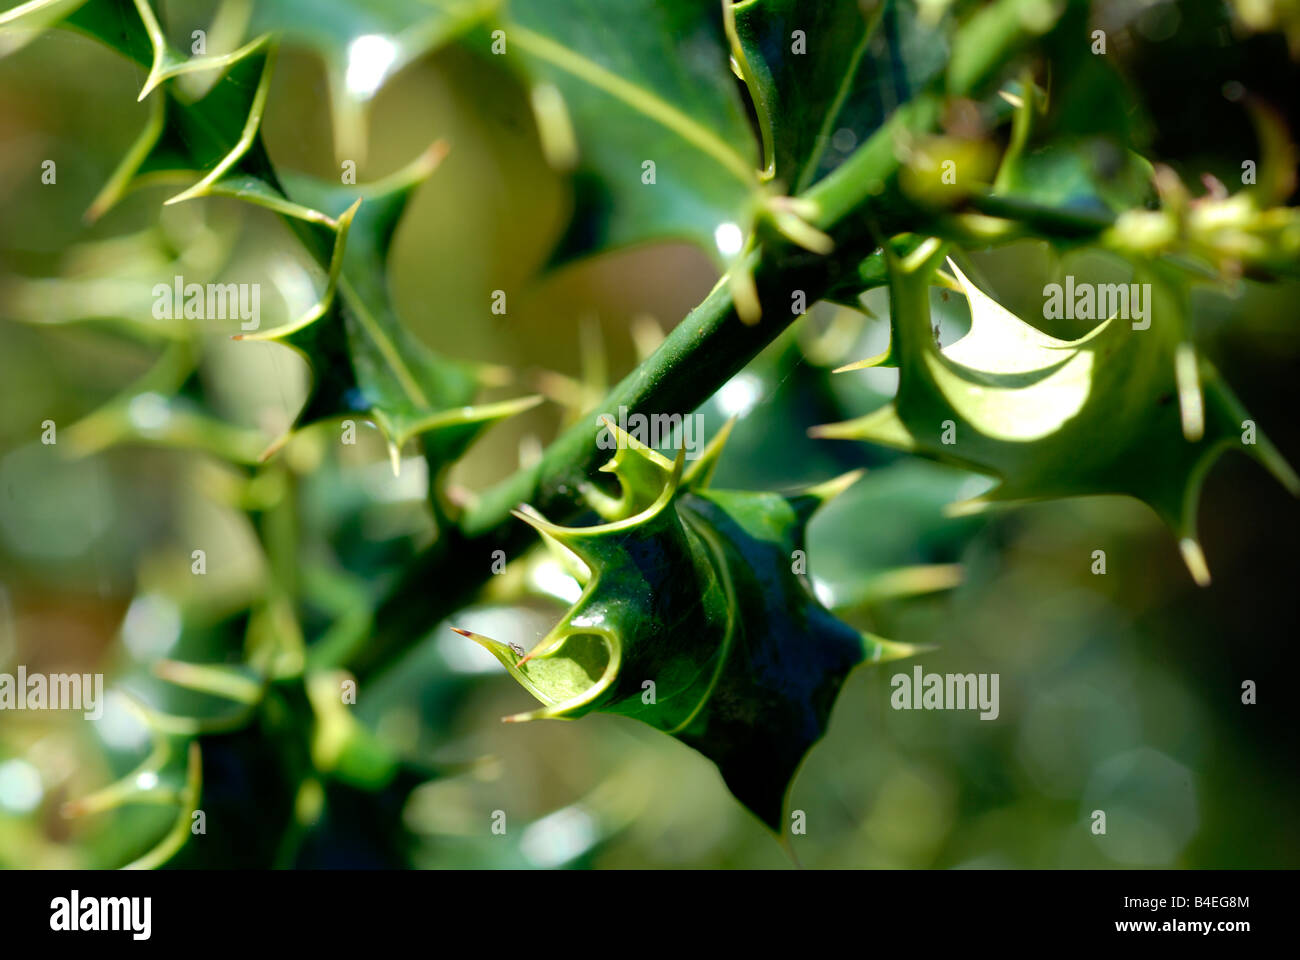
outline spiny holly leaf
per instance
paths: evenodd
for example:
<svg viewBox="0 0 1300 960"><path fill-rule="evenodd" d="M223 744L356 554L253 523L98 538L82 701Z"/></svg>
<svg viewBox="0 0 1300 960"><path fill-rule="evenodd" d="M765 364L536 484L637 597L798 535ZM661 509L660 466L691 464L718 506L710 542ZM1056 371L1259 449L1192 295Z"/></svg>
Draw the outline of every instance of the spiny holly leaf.
<svg viewBox="0 0 1300 960"><path fill-rule="evenodd" d="M768 173L786 184L790 193L800 193L834 168L883 124L886 117L944 69L948 45L943 31L920 21L916 4L888 0L809 3L802 0L745 0L735 5L735 25L742 55L737 58L755 101L767 155Z"/></svg>
<svg viewBox="0 0 1300 960"><path fill-rule="evenodd" d="M573 171L574 211L570 226L554 255L556 264L611 248L657 239L681 238L698 244L723 263L738 254L754 220L758 154L728 63L728 48L721 3L668 3L661 0L622 0L602 15L586 0L511 0L502 15L506 54L526 77L544 151L554 167Z"/></svg>
<svg viewBox="0 0 1300 960"><path fill-rule="evenodd" d="M168 346L149 371L106 404L69 427L67 434L74 452L84 455L118 444L130 442L173 448L206 451L231 462L249 465L256 463L267 441L260 431L231 425L209 410L200 376L196 353L190 343L180 342Z"/></svg>
<svg viewBox="0 0 1300 960"><path fill-rule="evenodd" d="M1183 332L1184 305L1174 284L1154 267L1139 273L1138 280L1149 284L1147 329L1113 315L1077 341L1062 341L1045 334L1008 313L953 267L970 303L972 322L968 335L941 349L932 336L928 295L932 273L944 256L944 246L932 239L901 261L891 253L891 354L901 368L898 392L894 402L857 420L814 428L814 436L866 440L950 462L997 477L1001 482L985 496L958 505L958 509L980 509L992 502L1101 494L1127 494L1148 503L1178 535L1184 557L1197 582L1207 583L1209 575L1196 535L1196 508L1203 478L1219 454L1238 445L1261 461L1293 492L1300 492L1300 480L1248 418L1247 413L1208 362L1198 357ZM846 369L880 363L877 357Z"/></svg>
<svg viewBox="0 0 1300 960"><path fill-rule="evenodd" d="M337 228L337 224L319 212L293 204L282 195L260 137L260 126L269 90L275 50L271 37L262 37L227 55L184 59L169 46L149 0L88 0L79 4L60 6L64 25L88 34L149 71L139 99L149 99L150 115L144 130L87 212L87 219L97 219L133 188L159 182L187 182L189 187L167 201L168 205L221 192L255 202L285 216ZM170 80L184 73L219 72L219 79L196 99L187 98ZM5 20L21 20L35 12L36 3L10 11Z"/></svg>
<svg viewBox="0 0 1300 960"><path fill-rule="evenodd" d="M355 412L371 418L387 439L396 471L402 445L410 438L423 434L430 459L440 468L457 458L487 424L535 405L541 398L529 397L498 403L468 407L480 380L476 366L440 357L408 332L394 313L387 290L386 267L391 240L412 191L433 171L446 148L437 143L418 159L382 182L360 187L337 186L299 175L282 175L287 192L338 228L307 223L323 243L333 243L327 288L315 307L289 325L260 332L237 335L236 339L276 341L298 350L313 368L314 381L297 423L298 427Z"/></svg>
<svg viewBox="0 0 1300 960"><path fill-rule="evenodd" d="M23 26L32 29L61 23L87 33L150 69L138 99L143 100L155 87L174 77L222 68L242 58L251 50L263 44L259 41L219 55L188 57L171 45L150 0L33 0L0 14L0 27L21 18ZM234 8L245 0L228 0L227 6Z"/></svg>
<svg viewBox="0 0 1300 960"><path fill-rule="evenodd" d="M95 220L114 205L131 188L158 182L190 181L190 187L167 202L173 203L208 194L227 175L258 182L266 197L275 196L274 177L258 134L269 86L275 46L265 37L227 55L184 59L167 44L149 0L89 0L68 14L64 24L93 36L149 71L139 99L149 98L150 114L147 126L89 209L87 217ZM188 100L168 81L180 74L221 70L220 79L195 101ZM303 216L286 205L279 212ZM159 86L163 92L151 96Z"/></svg>
<svg viewBox="0 0 1300 960"><path fill-rule="evenodd" d="M557 625L526 657L518 657L508 644L466 633L490 650L544 707L509 719L574 718L596 710L637 718L684 741L714 761L732 792L769 827L779 832L787 788L804 755L824 733L834 700L849 670L857 664L909 655L913 648L861 633L835 618L817 599L801 565L805 526L816 508L857 478L856 473L797 495L709 490L706 485L722 445L716 441L683 477L684 457L672 463L606 422L620 448L606 469L617 475L621 495L591 498L592 506L610 522L586 528L560 527L530 511L517 513L552 544L574 554L589 573L582 596Z"/></svg>
<svg viewBox="0 0 1300 960"><path fill-rule="evenodd" d="M448 41L497 6L497 0L371 0L322 4L316 0L255 0L247 28L250 37L268 33L283 38L286 43L313 49L323 59L331 94L336 152L340 160L350 159L360 165L366 153L365 109L372 98L387 80L406 65ZM240 4L247 0L226 0L227 5Z"/></svg>
<svg viewBox="0 0 1300 960"><path fill-rule="evenodd" d="M147 0L91 0L68 17L68 23L90 33L139 62L156 64L142 96L162 84L152 96L153 112L148 127L92 208L95 215L110 207L129 187L160 177L199 179L168 203L209 195L234 196L284 215L329 274L324 294L304 315L280 328L235 337L281 341L305 354L315 379L295 427L355 413L370 417L385 435L396 471L404 442L417 435L426 435L426 453L439 470L459 456L485 425L536 404L535 398L471 407L479 378L475 367L439 357L404 330L389 305L384 268L391 239L411 191L433 171L444 149L439 144L395 176L366 188L333 187L302 177L285 177L304 204L287 197L262 148L259 131L270 83L274 47L268 37L252 42L235 54L181 63L168 48ZM166 79L200 69L224 69L221 79L200 100L188 104ZM292 434L285 433L263 455L275 453ZM363 197L370 205L358 214Z"/></svg>

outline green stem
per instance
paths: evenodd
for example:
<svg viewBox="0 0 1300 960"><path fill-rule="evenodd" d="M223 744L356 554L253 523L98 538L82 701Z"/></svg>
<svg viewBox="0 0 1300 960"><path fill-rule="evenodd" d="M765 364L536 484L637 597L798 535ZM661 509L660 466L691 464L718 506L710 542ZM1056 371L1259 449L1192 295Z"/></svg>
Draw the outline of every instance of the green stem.
<svg viewBox="0 0 1300 960"><path fill-rule="evenodd" d="M931 220L897 190L900 145L938 128L946 95L969 96L994 78L998 69L1050 23L1053 0L997 0L973 19L979 43L966 43L941 82L902 106L841 166L802 195L813 207L812 224L833 236L838 246L830 256L815 255L778 240L765 242L750 259L762 309L762 321L748 326L738 317L729 286L723 281L677 326L658 349L609 393L598 412L616 415L624 405L630 413L690 413L736 374L796 318L791 309L793 291L802 289L808 304L820 299L879 244L880 239ZM605 456L595 445L595 410L553 441L537 464L519 471L491 489L409 569L377 611L374 636L347 664L361 679L387 666L422 639L432 627L462 606L491 574L495 550L513 556L535 540L530 530L509 512L526 501L556 522L571 521L583 508L578 492Z"/></svg>
<svg viewBox="0 0 1300 960"><path fill-rule="evenodd" d="M1018 199L998 196L992 193L972 195L969 200L970 207L983 214L1015 222L1036 236L1064 239L1095 236L1115 223L1114 215L1102 210L1064 209L1044 206Z"/></svg>
<svg viewBox="0 0 1300 960"><path fill-rule="evenodd" d="M836 235L837 247L831 256L813 254L774 238L750 256L763 319L750 326L739 319L728 283L722 281L668 336L658 350L612 389L602 404L555 440L536 465L519 471L485 493L433 547L413 565L377 612L374 637L347 665L361 678L386 666L425 636L430 628L460 607L491 573L495 550L512 557L534 540L531 530L511 517L510 511L526 501L557 522L571 521L582 508L579 491L605 457L595 444L597 412L617 416L620 406L632 413L690 413L735 375L797 317L792 308L794 290L802 290L806 303L813 303L854 272L859 262L877 246L877 237L890 235L922 215L886 185L895 184L900 163L894 144L898 136L921 134L934 123L938 108L927 97L926 104L903 107L846 162L849 174L829 177L805 195L818 205L817 225Z"/></svg>
<svg viewBox="0 0 1300 960"><path fill-rule="evenodd" d="M491 573L494 550L513 556L536 539L529 526L512 518L509 511L525 501L556 521L570 521L583 507L578 491L608 454L595 446L597 412L617 417L620 406L641 413L690 413L739 371L796 318L791 307L793 290L803 290L809 304L817 300L875 246L870 240L841 250L832 257L816 256L786 245L763 259L754 275L764 313L761 322L749 326L738 318L727 283L720 283L667 337L657 351L611 390L600 409L581 419L553 442L536 465L521 470L489 490L431 550L415 564L377 613L375 634L349 665L359 677L381 668L419 640L439 621L454 612Z"/></svg>

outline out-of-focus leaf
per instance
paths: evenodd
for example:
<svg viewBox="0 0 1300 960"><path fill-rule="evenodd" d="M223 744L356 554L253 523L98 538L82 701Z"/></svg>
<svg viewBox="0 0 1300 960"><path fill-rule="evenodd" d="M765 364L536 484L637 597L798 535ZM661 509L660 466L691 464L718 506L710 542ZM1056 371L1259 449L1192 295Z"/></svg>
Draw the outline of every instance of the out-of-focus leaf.
<svg viewBox="0 0 1300 960"><path fill-rule="evenodd" d="M466 819L478 816L478 808L471 807L472 799L462 791L442 793L437 782L415 789L405 811L405 819L425 842L413 858L418 868L542 869L590 867L598 849L628 826L647 804L646 774L628 766L606 779L578 801L522 824L501 821L508 829L498 835L464 830Z"/></svg>
<svg viewBox="0 0 1300 960"><path fill-rule="evenodd" d="M56 325L96 322L146 342L188 340L195 334L194 323L182 315L155 316L154 285L165 280L169 288L175 274L197 279L214 277L226 261L234 245L237 231L233 218L208 217L200 206L181 207L158 223L137 232L76 244L62 255L57 277L7 277L0 284L0 303L6 317L34 325Z"/></svg>
<svg viewBox="0 0 1300 960"><path fill-rule="evenodd" d="M240 9L247 21L247 35L252 38L267 33L284 39L285 43L310 49L322 58L330 87L337 158L361 163L366 152L365 110L379 89L403 67L447 42L498 5L498 0L353 0L322 4L313 0L225 0L228 6Z"/></svg>
<svg viewBox="0 0 1300 960"><path fill-rule="evenodd" d="M978 517L945 517L944 508L955 500L965 499L989 485L988 478L956 468L906 457L891 465L869 470L860 481L820 512L810 526L812 572L828 592L834 609L884 593L888 580L916 576L923 583L929 575L942 582L944 575L937 568L951 567L976 530L984 525ZM870 526L872 537L863 537L860 532ZM914 572L894 575L897 570Z"/></svg>
<svg viewBox="0 0 1300 960"><path fill-rule="evenodd" d="M208 406L194 349L189 343L179 342L169 346L145 375L106 404L70 426L67 434L74 451L84 455L121 443L134 442L166 447L206 451L234 463L254 464L267 443L261 432L232 425L212 413Z"/></svg>
<svg viewBox="0 0 1300 960"><path fill-rule="evenodd" d="M1285 35L1293 57L1300 57L1300 6L1292 0L1231 0L1231 6L1238 20L1250 31L1264 31L1277 30Z"/></svg>
<svg viewBox="0 0 1300 960"><path fill-rule="evenodd" d="M993 186L993 196L1019 203L1086 215L1107 216L1146 205L1155 196L1152 164L1126 147L1124 137L1104 131L1082 134L1067 131L1046 137L1034 129L1044 94L1032 83L1021 83L1016 90L1017 103L1011 139Z"/></svg>
<svg viewBox="0 0 1300 960"><path fill-rule="evenodd" d="M1141 158L1102 138L1071 142L1057 141L1019 156L1001 168L994 194L1060 210L1103 214L1116 213L1143 205L1146 200L1154 198L1154 190L1151 185L1152 166Z"/></svg>

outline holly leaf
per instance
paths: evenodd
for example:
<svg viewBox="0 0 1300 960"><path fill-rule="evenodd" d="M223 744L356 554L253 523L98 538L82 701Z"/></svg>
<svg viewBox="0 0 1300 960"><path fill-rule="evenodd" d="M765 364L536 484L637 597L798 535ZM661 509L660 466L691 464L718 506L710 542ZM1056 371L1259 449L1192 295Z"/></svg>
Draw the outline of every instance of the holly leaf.
<svg viewBox="0 0 1300 960"><path fill-rule="evenodd" d="M348 188L272 171L259 134L276 48L268 34L229 55L183 60L170 47L147 0L91 0L68 15L67 24L91 34L143 65L152 65L141 97L151 97L151 118L145 130L90 210L97 217L132 187L162 179L195 180L168 205L203 196L232 196L282 214L328 274L322 297L305 313L282 327L236 335L236 339L274 340L304 355L314 374L307 401L295 420L294 429L354 413L369 417L385 436L396 472L403 444L415 436L426 437L425 452L437 470L459 457L487 424L537 404L535 397L470 407L481 378L478 367L438 356L406 331L391 308L386 281L386 260L392 237L412 190L434 170L445 149L438 143L407 167L376 185ZM200 98L190 101L169 81L177 75L219 69L222 76ZM291 429L264 451L263 458L276 452L292 435Z"/></svg>
<svg viewBox="0 0 1300 960"><path fill-rule="evenodd" d="M813 428L813 436L865 440L945 461L996 477L999 483L986 494L955 506L958 513L982 509L994 502L1122 493L1147 503L1177 533L1185 561L1198 583L1207 583L1210 575L1195 533L1200 486L1214 461L1226 450L1238 447L1262 462L1289 489L1300 494L1300 480L1263 435L1208 361L1198 357L1183 329L1184 303L1170 279L1152 267L1138 274L1148 293L1146 320L1133 322L1113 314L1077 341L1058 340L1021 321L973 285L953 264L952 268L971 305L971 331L944 349L932 337L928 294L932 273L944 257L944 246L931 239L902 261L887 247L891 261L891 353L900 367L899 389L893 403L856 420ZM876 357L847 369L878 363Z"/></svg>
<svg viewBox="0 0 1300 960"><path fill-rule="evenodd" d="M276 341L302 354L313 370L313 384L295 424L300 427L356 412L371 419L387 439L395 472L399 465L401 448L411 437L425 436L426 454L439 469L457 458L487 424L537 405L538 396L469 407L481 379L476 365L441 357L414 337L395 315L387 289L386 268L392 237L412 192L432 172L446 149L437 143L416 160L387 179L367 186L338 186L300 175L282 174L285 190L338 228L307 223L322 243L333 242L327 286L316 306L288 325L263 331L236 335L235 339Z"/></svg>
<svg viewBox="0 0 1300 960"><path fill-rule="evenodd" d="M1025 77L1012 93L1001 94L1015 104L1011 140L1003 157L990 196L1018 205L1047 208L1105 219L1131 209L1140 208L1155 198L1152 164L1127 147L1123 135L1110 131L1091 132L1085 135L1069 131L1056 131L1042 125L1039 115L1046 106L1046 94Z"/></svg>
<svg viewBox="0 0 1300 960"><path fill-rule="evenodd" d="M1140 207L1155 195L1151 180L1153 170L1149 162L1106 139L1101 137L1074 141L1057 141L1005 159L992 195L1047 208L1105 216Z"/></svg>
<svg viewBox="0 0 1300 960"><path fill-rule="evenodd" d="M680 239L696 243L724 265L736 256L752 226L758 180L758 153L728 62L728 45L720 3L668 3L661 0L624 0L609 11L619 24L605 25L586 0L512 0L503 13L503 37L481 39L481 45L504 42L506 55L528 86L544 153L555 168L572 173L574 208L569 226L553 255L553 266L604 250L652 240Z"/></svg>
<svg viewBox="0 0 1300 960"><path fill-rule="evenodd" d="M883 124L890 113L942 72L946 62L948 44L943 30L922 21L916 4L885 0L872 4L852 2L807 3L800 0L745 0L735 5L735 25L741 56L737 58L755 102L766 150L767 172L787 185L791 194L800 193L831 171Z"/></svg>
<svg viewBox="0 0 1300 960"><path fill-rule="evenodd" d="M671 463L607 421L608 436L619 449L605 469L616 475L621 493L588 498L607 523L584 528L558 527L529 509L517 513L549 543L572 554L587 575L582 596L530 653L520 656L506 643L458 630L488 648L543 707L508 719L575 718L596 710L636 718L678 738L714 761L732 793L774 831L781 829L786 792L803 757L825 731L833 703L849 670L859 663L908 656L913 648L859 632L836 618L818 600L807 577L803 557L805 526L817 508L858 477L856 473L795 495L710 490L707 484L722 445L718 441L685 473L683 456Z"/></svg>
<svg viewBox="0 0 1300 960"><path fill-rule="evenodd" d="M497 0L372 0L323 4L311 0L256 0L251 6L247 29L249 37L270 33L286 43L315 51L323 61L331 96L336 154L340 160L350 159L360 165L366 154L366 109L378 90L404 66L445 44L497 6Z"/></svg>
<svg viewBox="0 0 1300 960"><path fill-rule="evenodd" d="M269 89L275 46L266 36L222 56L183 58L168 43L148 0L89 0L68 13L63 23L106 44L148 71L139 99L149 101L150 111L145 128L86 213L91 221L105 214L128 190L155 183L190 182L188 189L166 201L171 204L207 194L227 176L257 183L267 205L272 207L279 192L258 132ZM196 98L189 98L168 81L180 75L217 71L220 78ZM279 197L278 212L306 216L309 212L295 210Z"/></svg>

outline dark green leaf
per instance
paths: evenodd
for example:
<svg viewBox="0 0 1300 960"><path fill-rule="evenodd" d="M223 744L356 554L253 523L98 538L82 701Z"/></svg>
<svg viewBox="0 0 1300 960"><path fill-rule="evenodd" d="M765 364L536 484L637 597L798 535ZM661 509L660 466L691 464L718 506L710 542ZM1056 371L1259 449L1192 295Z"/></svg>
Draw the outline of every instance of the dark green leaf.
<svg viewBox="0 0 1300 960"><path fill-rule="evenodd" d="M509 59L520 67L529 87L544 150L554 166L573 171L574 209L570 225L553 258L561 262L607 249L658 239L684 239L702 246L719 262L732 259L752 225L758 180L758 154L729 65L721 4L626 0L608 7L585 0L510 0L502 27Z"/></svg>
<svg viewBox="0 0 1300 960"><path fill-rule="evenodd" d="M518 514L550 541L572 552L590 572L581 598L531 653L521 659L508 644L474 635L544 707L512 719L575 717L597 710L637 718L686 742L716 762L730 790L773 830L780 831L785 795L803 756L824 733L835 698L849 670L859 663L908 655L912 649L857 631L835 618L814 595L803 558L805 525L817 507L857 477L853 474L798 495L713 491L704 485L721 447L715 443L684 478L682 457L674 465L611 426L620 448L608 468L620 479L621 498L593 497L593 506L611 522L588 528L558 527L531 512Z"/></svg>
<svg viewBox="0 0 1300 960"><path fill-rule="evenodd" d="M946 61L947 41L943 31L920 21L916 4L894 0L805 2L801 0L746 0L735 5L736 28L765 140L769 173L784 183L789 193L799 193L831 171L883 124L887 116L940 73Z"/></svg>
<svg viewBox="0 0 1300 960"><path fill-rule="evenodd" d="M401 446L412 436L426 435L426 450L438 467L457 459L486 424L537 404L537 397L473 407L468 405L479 385L474 365L441 357L411 335L396 317L387 291L386 262L392 236L412 191L435 167L442 150L437 146L383 182L361 187L336 186L302 176L284 176L285 186L291 196L339 224L337 232L311 224L325 242L334 241L329 284L316 310L284 327L239 337L281 342L303 353L314 371L314 382L298 422L304 425L354 412L372 418L388 440L395 470Z"/></svg>

